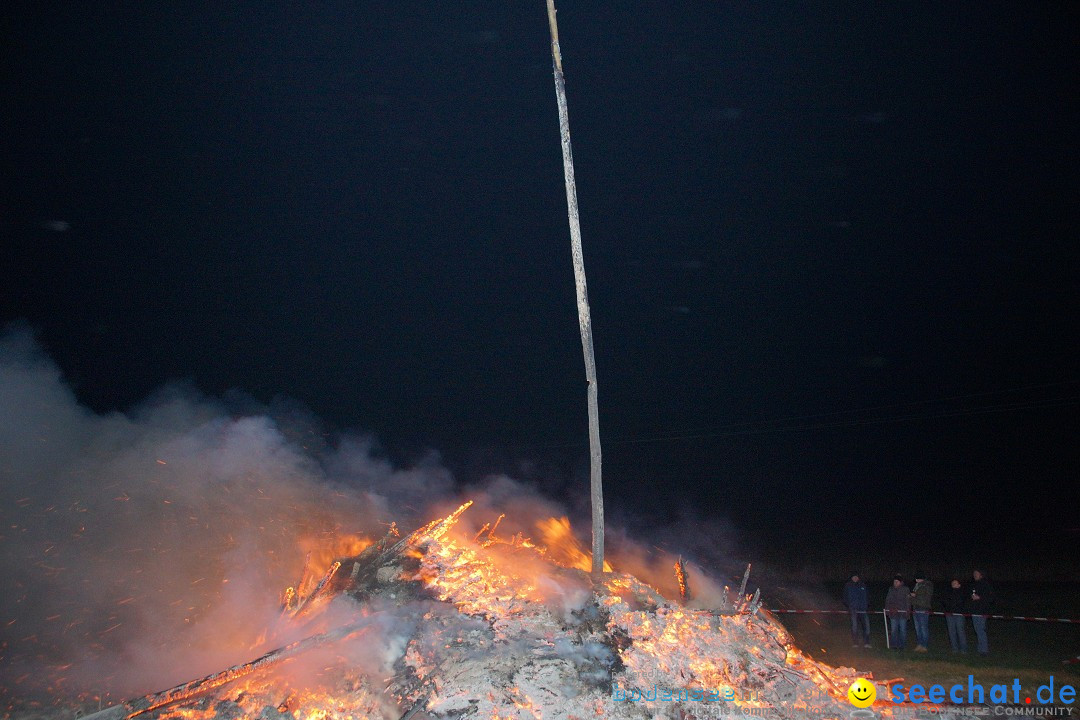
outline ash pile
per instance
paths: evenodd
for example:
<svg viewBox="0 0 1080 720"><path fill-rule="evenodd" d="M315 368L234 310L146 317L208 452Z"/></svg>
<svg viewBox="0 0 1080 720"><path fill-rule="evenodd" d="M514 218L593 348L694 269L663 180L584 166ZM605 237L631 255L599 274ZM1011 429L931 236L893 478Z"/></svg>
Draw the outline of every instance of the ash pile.
<svg viewBox="0 0 1080 720"><path fill-rule="evenodd" d="M573 558L559 557L519 535L504 539L486 525L475 537L455 532L455 524L469 504L403 538L394 529L356 556L338 559L316 582L301 583L282 594L282 622L297 638L253 660L165 691L130 700L86 717L101 720L140 717L167 720L258 718L263 720L513 718L707 718L743 714L777 718L846 717L851 711L845 692L857 673L816 663L795 648L785 628L742 591L729 592L719 608L695 609L685 606L685 569L677 567L684 598L667 599L631 575L609 572L594 580Z"/></svg>

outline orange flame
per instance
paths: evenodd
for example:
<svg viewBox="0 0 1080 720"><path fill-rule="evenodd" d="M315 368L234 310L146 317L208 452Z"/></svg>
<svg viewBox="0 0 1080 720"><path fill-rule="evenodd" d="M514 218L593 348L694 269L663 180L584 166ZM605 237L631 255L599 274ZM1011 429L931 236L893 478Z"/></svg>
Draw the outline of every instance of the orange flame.
<svg viewBox="0 0 1080 720"><path fill-rule="evenodd" d="M323 575L335 560L354 556L359 554L374 542L370 538L355 534L320 536L310 536L300 539L300 551L310 553L309 567L315 576Z"/></svg>
<svg viewBox="0 0 1080 720"><path fill-rule="evenodd" d="M548 557L553 561L564 566L578 569L588 572L592 569L592 559L591 554L587 553L574 535L567 516L557 518L553 517L537 522L537 528L541 534L542 544L546 547ZM611 572L612 568L609 563L604 562L604 572Z"/></svg>

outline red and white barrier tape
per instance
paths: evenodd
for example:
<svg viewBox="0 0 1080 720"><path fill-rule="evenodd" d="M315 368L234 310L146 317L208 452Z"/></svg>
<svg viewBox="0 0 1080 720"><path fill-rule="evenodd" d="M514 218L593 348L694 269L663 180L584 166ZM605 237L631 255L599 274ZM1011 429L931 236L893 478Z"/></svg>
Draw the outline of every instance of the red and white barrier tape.
<svg viewBox="0 0 1080 720"><path fill-rule="evenodd" d="M994 615L980 615L990 619L1051 622L1080 624L1080 619L1060 618L1028 616ZM848 610L768 609L769 612L776 614L849 614ZM937 611L932 611L927 614L938 616L954 615L965 617L973 617L981 614L961 613L949 613ZM887 611L881 610L865 611L869 614L879 614Z"/></svg>

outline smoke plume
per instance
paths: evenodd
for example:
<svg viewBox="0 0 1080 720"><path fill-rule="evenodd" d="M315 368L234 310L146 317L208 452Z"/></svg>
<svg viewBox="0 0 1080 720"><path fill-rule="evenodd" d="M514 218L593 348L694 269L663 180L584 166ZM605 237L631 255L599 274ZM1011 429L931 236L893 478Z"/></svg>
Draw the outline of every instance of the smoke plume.
<svg viewBox="0 0 1080 720"><path fill-rule="evenodd" d="M55 364L40 351L29 332L17 329L0 338L0 570L7 586L0 597L0 685L15 694L44 693L53 696L108 693L114 697L161 688L252 658L252 642L277 618L280 590L300 576L306 552L332 551L341 538L355 534L381 537L390 519L389 508L415 503L423 493L445 495L452 485L447 472L436 466L397 471L372 455L369 441L348 438L333 455L318 461L291 443L267 416L230 416L222 405L185 388L169 387L129 412L100 416L79 405Z"/></svg>
<svg viewBox="0 0 1080 720"><path fill-rule="evenodd" d="M349 553L356 538L378 539L395 520L406 530L452 510L464 496L476 502L459 527L471 536L506 515L497 528L500 537L526 536L560 546L556 562L573 566L588 551L570 529L565 510L532 486L501 475L474 486L461 489L434 455L410 468L400 470L374 453L374 440L355 434L327 442L305 442L313 435L284 427L257 409L239 414L185 386L169 386L127 412L99 415L80 405L60 372L25 329L0 335L0 571L7 587L0 595L0 688L12 698L105 698L107 702L162 689L251 659L268 649L297 639L311 628L288 628L280 620L280 591L297 580L311 556L323 562ZM383 608L366 641L352 646L353 666L386 669L400 652L421 607ZM619 570L630 572L674 597L673 555L652 550L613 529L610 557ZM588 588L551 575L538 562L535 572L538 599L566 614L579 610L590 596ZM722 592L696 565L690 565L699 604ZM343 624L371 611L336 602L326 621ZM721 555L714 532L709 556Z"/></svg>

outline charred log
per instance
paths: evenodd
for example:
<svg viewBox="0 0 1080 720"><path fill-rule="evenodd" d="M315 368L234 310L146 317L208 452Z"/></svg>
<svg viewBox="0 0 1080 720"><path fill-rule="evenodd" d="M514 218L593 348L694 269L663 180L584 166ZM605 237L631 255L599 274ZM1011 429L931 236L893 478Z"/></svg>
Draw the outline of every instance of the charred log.
<svg viewBox="0 0 1080 720"><path fill-rule="evenodd" d="M751 569L751 564L748 563L745 571L742 580L738 594L738 597L741 604L744 601L747 584Z"/></svg>
<svg viewBox="0 0 1080 720"><path fill-rule="evenodd" d="M674 568L679 590L680 602L685 605L690 598L690 589L688 584L686 567L682 557L679 557L675 564Z"/></svg>

